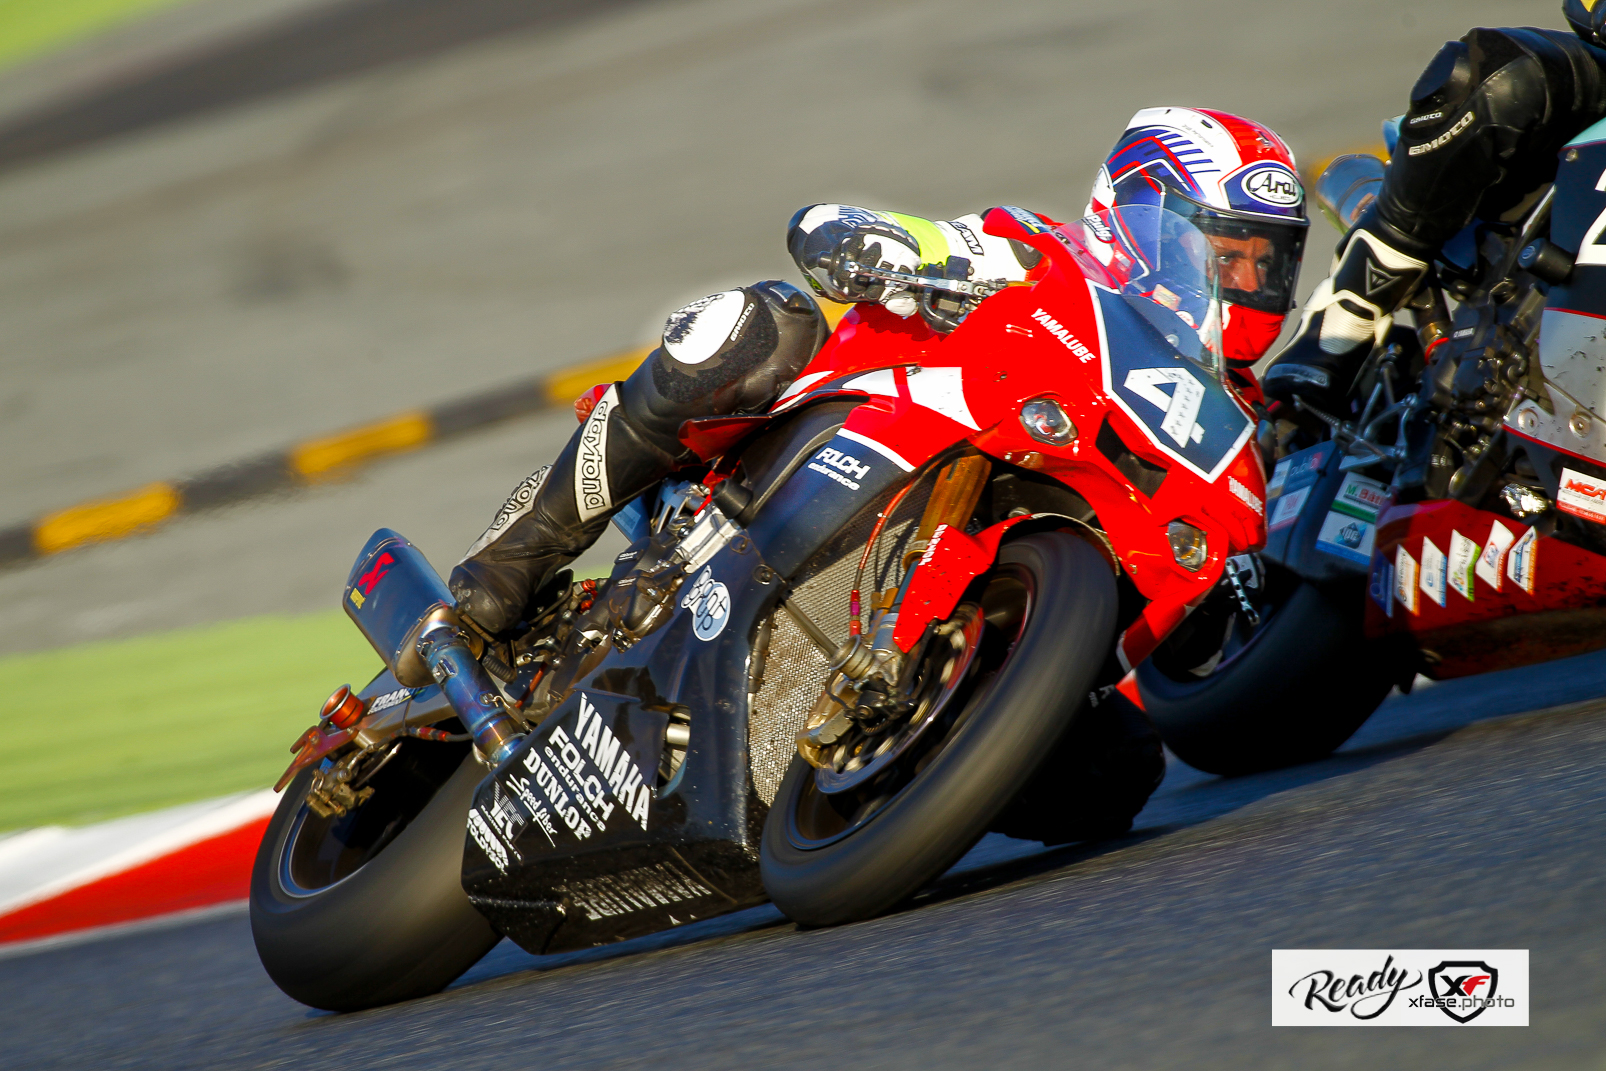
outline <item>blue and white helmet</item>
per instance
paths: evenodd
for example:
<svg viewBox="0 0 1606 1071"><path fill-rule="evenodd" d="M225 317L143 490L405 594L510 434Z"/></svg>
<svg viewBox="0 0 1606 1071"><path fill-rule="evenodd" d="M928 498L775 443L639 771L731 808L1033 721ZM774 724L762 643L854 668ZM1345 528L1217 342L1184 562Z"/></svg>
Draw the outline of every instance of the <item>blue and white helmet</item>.
<svg viewBox="0 0 1606 1071"><path fill-rule="evenodd" d="M1099 171L1088 212L1132 204L1155 204L1190 220L1217 245L1223 298L1236 307L1281 317L1292 308L1308 223L1304 192L1291 150L1269 127L1240 117L1211 110L1167 107L1141 110L1134 116Z"/></svg>

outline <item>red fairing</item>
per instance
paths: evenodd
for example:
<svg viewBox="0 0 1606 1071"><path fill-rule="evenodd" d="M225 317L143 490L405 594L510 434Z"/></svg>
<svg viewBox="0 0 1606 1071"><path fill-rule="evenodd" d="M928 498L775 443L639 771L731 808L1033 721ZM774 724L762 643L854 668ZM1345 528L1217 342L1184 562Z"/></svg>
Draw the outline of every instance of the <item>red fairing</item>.
<svg viewBox="0 0 1606 1071"><path fill-rule="evenodd" d="M678 431L678 439L704 461L711 461L771 421L771 416L762 414L712 417L686 420Z"/></svg>
<svg viewBox="0 0 1606 1071"><path fill-rule="evenodd" d="M1446 679L1554 659L1606 647L1606 558L1545 535L1518 521L1447 500L1391 507L1380 516L1371 566L1372 597L1367 606L1366 632L1373 637L1408 633L1415 644L1435 654L1424 672L1436 679Z"/></svg>
<svg viewBox="0 0 1606 1071"><path fill-rule="evenodd" d="M1264 545L1265 476L1253 439L1254 417L1235 394L1196 366L1181 402L1176 356L1113 374L1102 304L1118 297L1124 281L1117 257L1108 268L1073 232L1076 224L1051 229L1035 218L996 208L987 216L987 232L1026 242L1045 253L1041 278L988 297L949 335L936 334L917 317L902 319L877 306L857 306L774 408L781 411L819 393L854 393L868 399L851 413L843 432L911 473L952 446L967 442L996 459L1063 482L1092 506L1123 570L1150 604L1122 643L1122 656L1135 664L1218 582L1226 558ZM1010 524L975 536L949 531L928 550L932 560L917 567L895 630L900 647L918 637L927 621L948 615L968 581L989 567ZM1059 446L1033 438L1021 421L1022 405L1041 398L1056 401L1076 427L1076 437ZM1206 533L1207 560L1196 572L1177 564L1166 528L1179 520ZM1190 405L1200 413L1191 438L1170 412ZM1221 446L1209 468L1197 458L1201 434ZM1129 472L1164 472L1157 485L1139 490ZM1208 405L1218 424L1201 433Z"/></svg>
<svg viewBox="0 0 1606 1071"><path fill-rule="evenodd" d="M919 569L904 600L893 636L894 643L903 651L911 649L931 620L943 620L952 614L969 583L992 564L1004 529L1017 522L1002 522L973 537L945 525L939 525L917 565Z"/></svg>
<svg viewBox="0 0 1606 1071"><path fill-rule="evenodd" d="M592 387L576 398L573 404L578 423L584 423L594 409L596 405L614 384L610 383L600 383Z"/></svg>

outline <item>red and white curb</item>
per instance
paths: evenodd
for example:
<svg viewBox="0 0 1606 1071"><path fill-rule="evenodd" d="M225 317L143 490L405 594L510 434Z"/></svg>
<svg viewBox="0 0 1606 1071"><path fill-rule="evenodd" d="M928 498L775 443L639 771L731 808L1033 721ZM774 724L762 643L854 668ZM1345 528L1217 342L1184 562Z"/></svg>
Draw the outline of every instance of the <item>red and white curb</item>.
<svg viewBox="0 0 1606 1071"><path fill-rule="evenodd" d="M78 828L42 827L0 837L0 958L48 947L203 916L241 910L249 893L250 872L256 851L279 797L269 789L216 799Z"/></svg>

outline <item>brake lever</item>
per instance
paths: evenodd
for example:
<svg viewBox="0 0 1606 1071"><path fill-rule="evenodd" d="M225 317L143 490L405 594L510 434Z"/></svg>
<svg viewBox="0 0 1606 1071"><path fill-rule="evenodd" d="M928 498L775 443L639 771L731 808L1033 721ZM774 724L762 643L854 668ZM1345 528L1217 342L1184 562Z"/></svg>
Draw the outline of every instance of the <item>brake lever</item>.
<svg viewBox="0 0 1606 1071"><path fill-rule="evenodd" d="M940 290L983 299L1007 288L1008 284L1006 280L982 280L976 281L945 279L940 277L924 276L878 268L852 261L843 264L843 270L849 274L903 284L913 289Z"/></svg>

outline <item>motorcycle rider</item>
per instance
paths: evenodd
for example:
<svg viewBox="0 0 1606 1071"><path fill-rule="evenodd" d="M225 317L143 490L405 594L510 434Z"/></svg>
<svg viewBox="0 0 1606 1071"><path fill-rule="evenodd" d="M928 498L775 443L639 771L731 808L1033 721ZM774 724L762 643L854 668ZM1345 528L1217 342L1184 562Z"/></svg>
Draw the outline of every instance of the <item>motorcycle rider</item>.
<svg viewBox="0 0 1606 1071"><path fill-rule="evenodd" d="M701 298L669 316L659 345L628 379L607 389L557 459L522 481L448 578L461 615L487 636L503 634L545 601L543 588L559 569L594 543L614 513L696 455L679 441L678 430L687 418L765 411L811 360L828 335L825 319L810 296L785 282L767 281ZM1287 145L1268 127L1220 112L1158 107L1138 112L1099 171L1088 211L1133 203L1162 205L1193 220L1213 244L1228 307L1222 330L1226 357L1241 378L1274 340L1291 305L1306 224L1303 195ZM944 221L823 203L798 210L789 224L787 246L814 291L841 302L879 302L900 317L920 315L935 332L950 332L975 305L975 300L952 302L851 272L845 266L857 262L905 273L1028 282L1041 267L1041 253L1024 244L985 234L978 214Z"/></svg>
<svg viewBox="0 0 1606 1071"><path fill-rule="evenodd" d="M1306 229L1305 201L1291 150L1270 128L1240 117L1212 110L1170 107L1144 109L1135 114L1099 171L1086 214L1128 204L1153 204L1188 218L1212 244L1225 303L1222 343L1241 392L1259 398L1250 369L1275 341L1292 306ZM788 248L816 292L839 302L878 301L902 317L918 311L935 330L948 330L963 316L945 316L938 302L914 296L901 286L844 272L843 263L863 261L873 247L894 271L977 279L1030 280L1041 256L1028 246L983 234L979 215L935 223L916 217L839 205L814 205L793 216Z"/></svg>
<svg viewBox="0 0 1606 1071"><path fill-rule="evenodd" d="M1259 400L1259 388L1250 369L1275 342L1292 307L1308 224L1305 199L1292 151L1271 128L1237 116L1205 109L1153 108L1138 111L1098 174L1087 212L1133 203L1155 204L1190 219L1212 245L1225 306L1222 336L1225 357L1239 392L1252 402Z"/></svg>
<svg viewBox="0 0 1606 1071"><path fill-rule="evenodd" d="M1522 218L1556 175L1559 149L1581 130L1606 115L1606 7L1602 0L1564 0L1563 11L1572 32L1532 28L1476 29L1442 47L1416 82L1379 195L1339 244L1329 275L1308 298L1296 335L1263 373L1265 394L1284 402L1295 396L1329 413L1335 413L1374 343L1381 338L1441 247L1474 220L1513 222Z"/></svg>

